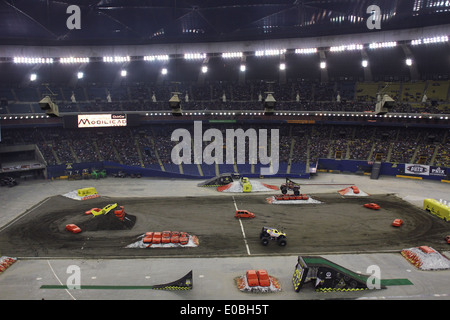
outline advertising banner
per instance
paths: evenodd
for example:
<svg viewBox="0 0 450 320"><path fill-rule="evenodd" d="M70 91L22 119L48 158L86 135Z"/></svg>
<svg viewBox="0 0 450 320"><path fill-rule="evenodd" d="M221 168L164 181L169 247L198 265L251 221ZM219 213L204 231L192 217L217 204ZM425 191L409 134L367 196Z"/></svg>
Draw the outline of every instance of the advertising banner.
<svg viewBox="0 0 450 320"><path fill-rule="evenodd" d="M416 164L405 164L405 174L422 175L429 175L430 173L430 166L426 165Z"/></svg>
<svg viewBox="0 0 450 320"><path fill-rule="evenodd" d="M78 128L83 128L104 127L127 126L127 118L126 114L87 114L83 115L78 115Z"/></svg>
<svg viewBox="0 0 450 320"><path fill-rule="evenodd" d="M447 177L446 168L433 166L430 166L430 176L438 176L443 178Z"/></svg>

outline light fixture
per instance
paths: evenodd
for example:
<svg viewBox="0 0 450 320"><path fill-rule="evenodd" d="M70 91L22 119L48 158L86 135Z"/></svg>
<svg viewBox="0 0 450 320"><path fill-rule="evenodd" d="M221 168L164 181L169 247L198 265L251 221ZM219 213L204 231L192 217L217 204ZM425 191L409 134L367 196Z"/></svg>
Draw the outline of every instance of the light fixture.
<svg viewBox="0 0 450 320"><path fill-rule="evenodd" d="M317 52L317 48L303 48L301 49L295 49L295 53L298 54L312 54Z"/></svg>
<svg viewBox="0 0 450 320"><path fill-rule="evenodd" d="M206 54L204 53L187 53L185 54L184 55L184 59L189 60L193 60L204 59L206 58Z"/></svg>
<svg viewBox="0 0 450 320"><path fill-rule="evenodd" d="M348 45L334 46L330 47L330 51L333 52L348 51L361 50L363 49L363 45L361 44L352 44Z"/></svg>
<svg viewBox="0 0 450 320"><path fill-rule="evenodd" d="M255 51L255 56L272 56L284 54L286 51L286 49L271 49L267 50L261 50Z"/></svg>
<svg viewBox="0 0 450 320"><path fill-rule="evenodd" d="M362 60L362 64L361 62L362 66L362 67L366 68L368 65L368 61L366 60Z"/></svg>
<svg viewBox="0 0 450 320"><path fill-rule="evenodd" d="M103 62L116 62L114 63L129 62L131 60L129 56L117 56L113 57L109 56L104 56L103 58Z"/></svg>
<svg viewBox="0 0 450 320"><path fill-rule="evenodd" d="M240 70L241 72L245 72L246 70L246 66L244 65L240 65Z"/></svg>
<svg viewBox="0 0 450 320"><path fill-rule="evenodd" d="M168 61L169 59L169 55L150 55L148 56L144 56L143 59L145 61Z"/></svg>
<svg viewBox="0 0 450 320"><path fill-rule="evenodd" d="M53 58L44 58L26 57L14 57L13 59L14 63L19 64L49 64L53 63Z"/></svg>
<svg viewBox="0 0 450 320"><path fill-rule="evenodd" d="M78 72L77 74L77 78L80 79L82 79L84 77L84 73L82 72Z"/></svg>
<svg viewBox="0 0 450 320"><path fill-rule="evenodd" d="M222 53L222 58L239 58L243 56L243 53L241 52L224 52L226 53Z"/></svg>
<svg viewBox="0 0 450 320"><path fill-rule="evenodd" d="M280 63L279 68L281 70L285 70L286 68L286 67L285 63Z"/></svg>
<svg viewBox="0 0 450 320"><path fill-rule="evenodd" d="M417 45L426 44L437 43L448 42L448 36L444 35L446 36L438 36L427 38L420 39L416 39L411 41L411 45Z"/></svg>
<svg viewBox="0 0 450 320"><path fill-rule="evenodd" d="M63 64L67 64L82 63L89 63L90 61L91 60L87 57L62 57L64 58L60 58L59 62Z"/></svg>
<svg viewBox="0 0 450 320"><path fill-rule="evenodd" d="M206 66L202 66L201 71L202 73L206 73L208 71L208 67Z"/></svg>
<svg viewBox="0 0 450 320"><path fill-rule="evenodd" d="M37 79L37 75L34 73L30 75L30 81L35 81Z"/></svg>
<svg viewBox="0 0 450 320"><path fill-rule="evenodd" d="M411 66L412 64L412 59L408 58L405 60L407 66Z"/></svg>
<svg viewBox="0 0 450 320"><path fill-rule="evenodd" d="M166 75L168 71L167 68L162 68L161 70L161 74L164 75Z"/></svg>
<svg viewBox="0 0 450 320"><path fill-rule="evenodd" d="M325 69L326 67L326 62L322 61L321 63L320 61L320 67L321 69Z"/></svg>
<svg viewBox="0 0 450 320"><path fill-rule="evenodd" d="M387 48L389 48L397 46L397 42L395 41L389 41L389 42L371 43L369 46L370 49Z"/></svg>
<svg viewBox="0 0 450 320"><path fill-rule="evenodd" d="M122 77L126 77L127 75L127 71L125 70L121 70L121 75Z"/></svg>

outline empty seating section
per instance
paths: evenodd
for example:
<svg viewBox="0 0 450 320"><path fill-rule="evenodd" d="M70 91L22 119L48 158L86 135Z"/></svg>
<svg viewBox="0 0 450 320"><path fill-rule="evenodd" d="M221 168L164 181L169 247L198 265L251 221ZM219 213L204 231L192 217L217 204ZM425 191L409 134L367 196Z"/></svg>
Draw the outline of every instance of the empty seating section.
<svg viewBox="0 0 450 320"><path fill-rule="evenodd" d="M73 87L53 85L47 89L43 86L17 87L12 88L4 87L0 88L0 114L16 114L41 112L37 102L50 90L54 95L61 112L137 111L154 111L167 110L167 103L173 92L179 91L184 110L261 110L261 101L269 90L273 93L279 110L318 111L373 111L378 93L382 92L390 95L398 103L392 111L400 112L450 113L449 90L449 81L379 82L361 82L341 81L324 83L300 80L283 83L270 83L251 81L244 83L218 82L194 83L133 83L117 86L102 84L96 84ZM425 93L427 97L427 104L421 103ZM339 94L340 102L336 100Z"/></svg>
<svg viewBox="0 0 450 320"><path fill-rule="evenodd" d="M405 102L418 103L422 102L422 101L425 91L427 84L425 81L416 81L412 82L407 82L403 84L402 97L401 101Z"/></svg>
<svg viewBox="0 0 450 320"><path fill-rule="evenodd" d="M356 84L356 90L355 97L357 101L364 102L376 102L377 94L379 90L379 83L377 82L359 82L357 83Z"/></svg>
<svg viewBox="0 0 450 320"><path fill-rule="evenodd" d="M449 87L450 81L430 81L428 84L426 91L427 98L431 100L434 100L438 102L443 102L448 101Z"/></svg>

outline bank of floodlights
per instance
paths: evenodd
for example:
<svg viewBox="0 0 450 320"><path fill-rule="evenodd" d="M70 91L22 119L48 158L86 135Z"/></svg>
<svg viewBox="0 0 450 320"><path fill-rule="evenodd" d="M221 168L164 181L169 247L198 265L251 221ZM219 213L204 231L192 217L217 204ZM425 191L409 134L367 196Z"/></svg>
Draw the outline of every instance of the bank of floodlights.
<svg viewBox="0 0 450 320"><path fill-rule="evenodd" d="M90 62L90 58L86 57L63 57L59 59L59 62L62 64L79 64L88 63Z"/></svg>
<svg viewBox="0 0 450 320"><path fill-rule="evenodd" d="M15 64L51 64L54 62L53 58L32 57L31 57L15 57L14 56L13 61Z"/></svg>
<svg viewBox="0 0 450 320"><path fill-rule="evenodd" d="M149 56L144 56L143 59L145 61L168 61L169 59L169 55L147 55Z"/></svg>

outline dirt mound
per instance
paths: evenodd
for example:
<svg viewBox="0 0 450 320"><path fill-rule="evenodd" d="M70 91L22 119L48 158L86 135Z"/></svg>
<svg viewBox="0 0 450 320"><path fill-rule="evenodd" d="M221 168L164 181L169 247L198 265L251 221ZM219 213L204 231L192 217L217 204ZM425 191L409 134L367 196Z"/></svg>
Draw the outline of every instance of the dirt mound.
<svg viewBox="0 0 450 320"><path fill-rule="evenodd" d="M108 214L95 216L89 215L84 218L83 221L77 222L77 226L81 228L82 231L89 231L112 230L129 230L133 228L135 224L136 220L136 216L125 214L123 220L120 219L113 214L109 213Z"/></svg>

